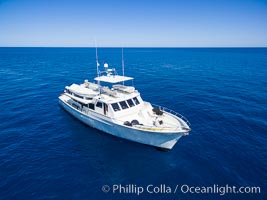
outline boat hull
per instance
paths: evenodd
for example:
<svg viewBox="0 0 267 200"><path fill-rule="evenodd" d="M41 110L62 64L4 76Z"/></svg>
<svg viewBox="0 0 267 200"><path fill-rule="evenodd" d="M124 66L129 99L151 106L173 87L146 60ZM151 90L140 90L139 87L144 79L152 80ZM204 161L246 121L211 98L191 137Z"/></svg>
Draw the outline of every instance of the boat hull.
<svg viewBox="0 0 267 200"><path fill-rule="evenodd" d="M88 125L99 130L112 135L125 139L144 144L165 149L172 149L176 143L185 133L176 132L172 133L145 131L122 125L117 124L113 122L108 118L104 116L94 112L89 112L87 115L75 109L63 100L59 98L59 105L61 106L68 112L76 118Z"/></svg>

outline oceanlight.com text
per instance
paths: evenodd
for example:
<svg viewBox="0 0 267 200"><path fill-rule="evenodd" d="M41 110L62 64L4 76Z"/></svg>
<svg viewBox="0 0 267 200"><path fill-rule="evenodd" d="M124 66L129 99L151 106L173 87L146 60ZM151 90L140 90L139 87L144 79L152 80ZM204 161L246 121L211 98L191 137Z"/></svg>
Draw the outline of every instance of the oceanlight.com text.
<svg viewBox="0 0 267 200"><path fill-rule="evenodd" d="M201 186L203 187L195 186L190 186L185 184L180 187L180 191L183 193L189 193L194 194L192 193L201 194L218 194L222 196L226 194L260 194L261 190L261 188L257 186L249 187L248 185L247 187L243 186L239 187L226 185L224 186L215 185L215 184L212 186L205 186L207 187Z"/></svg>

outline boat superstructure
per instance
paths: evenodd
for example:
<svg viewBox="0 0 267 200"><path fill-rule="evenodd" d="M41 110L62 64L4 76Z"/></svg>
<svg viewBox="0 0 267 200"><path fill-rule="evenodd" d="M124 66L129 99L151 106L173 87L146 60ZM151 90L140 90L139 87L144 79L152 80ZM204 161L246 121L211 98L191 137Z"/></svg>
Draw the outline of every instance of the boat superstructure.
<svg viewBox="0 0 267 200"><path fill-rule="evenodd" d="M160 106L153 105L149 102L143 101L139 92L134 86L128 86L124 84L134 79L131 77L118 75L114 68L110 68L106 62L104 65L104 72L99 70L100 66L97 59L97 70L98 76L93 80L96 82L90 82L86 80L81 84L74 84L65 87L64 93L59 98L59 103L63 108L81 121L90 126L115 136L137 142L149 145L166 149L171 149L179 139L180 137L188 134L190 130L189 123L183 116L175 112ZM110 86L104 86L105 82Z"/></svg>

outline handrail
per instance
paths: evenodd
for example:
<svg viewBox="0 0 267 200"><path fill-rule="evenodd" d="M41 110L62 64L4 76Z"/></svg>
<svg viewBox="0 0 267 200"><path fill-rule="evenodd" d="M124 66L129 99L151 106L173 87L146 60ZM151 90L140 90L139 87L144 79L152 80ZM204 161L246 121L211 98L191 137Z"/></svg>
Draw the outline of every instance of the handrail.
<svg viewBox="0 0 267 200"><path fill-rule="evenodd" d="M164 111L172 114L180 118L184 121L185 121L188 126L189 126L191 125L189 121L189 120L179 113L172 110L168 108L155 104L150 104L154 107L158 107L161 111Z"/></svg>

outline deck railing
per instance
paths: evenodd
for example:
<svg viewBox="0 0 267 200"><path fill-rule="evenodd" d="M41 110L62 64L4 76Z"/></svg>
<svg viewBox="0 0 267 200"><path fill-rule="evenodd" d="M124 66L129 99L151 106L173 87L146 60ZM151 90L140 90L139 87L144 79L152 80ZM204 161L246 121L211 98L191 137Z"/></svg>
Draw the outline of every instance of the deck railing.
<svg viewBox="0 0 267 200"><path fill-rule="evenodd" d="M164 112L164 111L172 114L173 115L174 115L180 118L187 123L188 127L189 126L191 125L189 121L189 120L179 113L172 110L168 108L155 104L150 104L155 108L159 108L160 110Z"/></svg>

